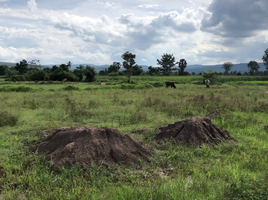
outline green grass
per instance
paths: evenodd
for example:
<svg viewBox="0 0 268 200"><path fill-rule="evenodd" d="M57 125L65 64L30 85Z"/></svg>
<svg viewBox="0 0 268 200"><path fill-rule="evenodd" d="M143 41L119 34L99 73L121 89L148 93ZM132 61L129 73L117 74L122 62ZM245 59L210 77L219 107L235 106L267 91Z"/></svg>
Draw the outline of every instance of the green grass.
<svg viewBox="0 0 268 200"><path fill-rule="evenodd" d="M126 199L245 199L267 199L268 177L267 167L268 159L268 134L264 128L268 123L267 86L255 80L241 84L236 84L239 80L235 77L234 81L213 85L208 89L204 85L192 84L202 80L198 76L193 79L189 77L180 78L176 77L133 77L134 84L122 84L120 80L108 80L108 85L81 83L51 84L17 83L1 83L0 90L0 166L4 167L5 174L0 176L0 199L109 199L113 200ZM154 152L149 163L141 163L131 167L114 165L107 168L103 167L92 166L87 170L82 169L78 166L67 168L62 167L60 171L56 172L51 169L49 164L29 150L29 146L44 135L37 130L63 127L82 126L88 124L99 127L103 126L114 127L138 139L151 148ZM157 144L154 139L159 127L193 116L204 116L215 109L223 109L224 112L212 119L213 123L228 131L239 142L229 142L214 146L205 145L201 148L195 148L171 143ZM166 79L173 80L177 83L176 89L160 87ZM20 88L31 88L26 91L15 89L4 90L3 88ZM187 84L178 84L183 81Z"/></svg>

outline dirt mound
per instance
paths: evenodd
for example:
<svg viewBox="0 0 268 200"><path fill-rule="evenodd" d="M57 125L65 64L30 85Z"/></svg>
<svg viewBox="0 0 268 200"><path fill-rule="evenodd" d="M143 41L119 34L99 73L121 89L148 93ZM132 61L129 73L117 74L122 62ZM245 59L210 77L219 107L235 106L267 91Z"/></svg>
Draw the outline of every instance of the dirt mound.
<svg viewBox="0 0 268 200"><path fill-rule="evenodd" d="M194 145L202 145L203 143L207 143L216 144L223 141L224 140L234 140L230 135L228 131L220 129L220 128L213 124L209 118L204 117L190 117L192 118L188 119L171 124L165 127L160 127L160 133L156 136L156 140L159 140L174 139L185 144Z"/></svg>
<svg viewBox="0 0 268 200"><path fill-rule="evenodd" d="M54 165L71 165L76 163L86 167L92 164L99 165L108 165L114 163L134 164L140 160L149 161L150 152L149 148L145 147L142 143L128 135L126 135L116 129L104 127L100 128L84 127L72 127L70 128L65 128L54 130L50 135L43 138L37 149L39 155L46 154L48 159L53 161Z"/></svg>

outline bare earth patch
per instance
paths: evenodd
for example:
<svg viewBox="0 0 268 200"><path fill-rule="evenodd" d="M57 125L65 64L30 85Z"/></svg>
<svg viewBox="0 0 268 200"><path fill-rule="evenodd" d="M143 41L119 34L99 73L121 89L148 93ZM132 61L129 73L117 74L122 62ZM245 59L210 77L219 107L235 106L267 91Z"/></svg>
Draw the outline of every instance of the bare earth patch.
<svg viewBox="0 0 268 200"><path fill-rule="evenodd" d="M141 160L148 162L151 154L150 149L137 140L128 135L123 133L116 129L104 127L98 128L89 127L85 126L86 127L76 127L56 129L49 135L43 138L37 147L38 154L41 155L45 154L47 159L53 161L54 165L66 165L79 164L87 168L93 164L98 165L103 165L107 166L114 163L121 163L129 165L139 162Z"/></svg>
<svg viewBox="0 0 268 200"><path fill-rule="evenodd" d="M160 141L163 140L172 139L178 142L189 145L201 145L205 143L216 144L226 140L235 140L235 139L231 137L228 131L224 130L223 130L212 123L212 122L209 118L203 117L191 117L190 119L186 119L169 125L164 127L160 127L160 133L156 136L156 140Z"/></svg>

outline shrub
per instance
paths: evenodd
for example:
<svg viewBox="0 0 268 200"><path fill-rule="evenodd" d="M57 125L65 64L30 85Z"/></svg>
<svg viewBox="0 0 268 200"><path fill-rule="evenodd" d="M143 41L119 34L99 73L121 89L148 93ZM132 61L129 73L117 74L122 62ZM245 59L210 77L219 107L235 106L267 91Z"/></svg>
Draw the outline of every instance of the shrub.
<svg viewBox="0 0 268 200"><path fill-rule="evenodd" d="M79 90L79 88L71 85L67 86L62 89L68 91L73 90Z"/></svg>
<svg viewBox="0 0 268 200"><path fill-rule="evenodd" d="M7 111L1 111L0 114L0 127L7 126L15 126L18 121L19 117L20 116L14 115L12 114Z"/></svg>
<svg viewBox="0 0 268 200"><path fill-rule="evenodd" d="M26 81L26 79L24 75L14 75L11 77L11 81L15 81L13 82L20 81Z"/></svg>
<svg viewBox="0 0 268 200"><path fill-rule="evenodd" d="M4 87L0 88L0 92L27 92L33 89L29 87L20 86L18 87Z"/></svg>

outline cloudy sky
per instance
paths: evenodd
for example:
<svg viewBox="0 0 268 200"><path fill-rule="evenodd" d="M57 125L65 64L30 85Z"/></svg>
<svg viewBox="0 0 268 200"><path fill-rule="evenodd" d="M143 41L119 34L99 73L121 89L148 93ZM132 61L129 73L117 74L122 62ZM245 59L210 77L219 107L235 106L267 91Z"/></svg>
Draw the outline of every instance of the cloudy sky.
<svg viewBox="0 0 268 200"><path fill-rule="evenodd" d="M260 61L265 51L268 47L268 0L153 0L138 0L134 1L118 0L36 0L0 0L0 62L18 62L23 59L29 60L39 59L42 64L60 64L70 61L75 64L83 63L100 64L110 64L114 61L122 62L121 55L128 50L136 55L136 64L157 66L156 61L165 53L173 54L177 60L183 58L187 60L188 64L218 64L228 61L235 63L248 62L252 60Z"/></svg>

